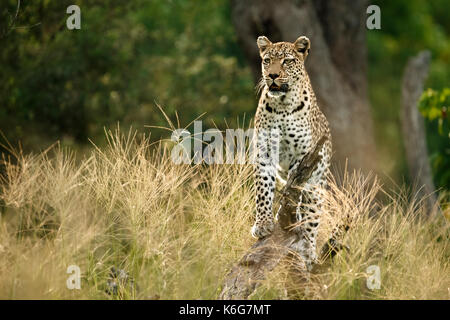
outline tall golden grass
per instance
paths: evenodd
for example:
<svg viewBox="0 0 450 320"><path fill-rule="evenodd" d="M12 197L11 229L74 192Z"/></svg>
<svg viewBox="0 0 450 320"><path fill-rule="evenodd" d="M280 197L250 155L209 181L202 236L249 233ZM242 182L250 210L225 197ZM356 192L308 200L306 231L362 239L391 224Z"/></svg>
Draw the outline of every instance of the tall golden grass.
<svg viewBox="0 0 450 320"><path fill-rule="evenodd" d="M70 151L56 145L40 154L26 155L15 151L13 159L4 159L0 198L0 299L214 299L218 297L224 277L229 269L254 242L249 231L253 221L254 203L251 165L175 165L171 160L169 148L162 143L151 145L149 138L131 131L125 135L117 131L107 133L108 145L102 149L94 147L81 161ZM425 219L420 199L410 199L402 192L394 193L386 203L376 202L375 195L383 191L374 177L365 177L358 173L346 173L330 182L319 239L319 246L326 238L332 227L347 215L354 217L353 227L343 240L350 248L320 266L307 285L308 290L298 287L283 265L271 272L251 298L258 299L310 298L315 299L450 299L449 224L442 215L430 220ZM108 294L106 284L112 266L128 271L137 286L123 285L115 296ZM82 271L81 290L68 290L66 283L69 276L66 269L71 265L78 265ZM367 269L371 264L379 266L381 273L381 289L371 290L366 287Z"/></svg>

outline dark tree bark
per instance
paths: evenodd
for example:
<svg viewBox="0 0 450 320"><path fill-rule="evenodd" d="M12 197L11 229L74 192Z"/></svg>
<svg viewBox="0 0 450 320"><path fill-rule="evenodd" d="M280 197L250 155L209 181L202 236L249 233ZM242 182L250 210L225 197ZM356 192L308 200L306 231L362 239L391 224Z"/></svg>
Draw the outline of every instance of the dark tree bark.
<svg viewBox="0 0 450 320"><path fill-rule="evenodd" d="M403 77L402 90L402 126L404 143L411 182L417 187L417 194L420 199L425 199L426 208L429 214L435 213L436 197L428 156L424 123L424 119L420 114L418 108L418 103L424 88L424 82L428 74L430 59L430 52L424 51L409 60L405 69Z"/></svg>
<svg viewBox="0 0 450 320"><path fill-rule="evenodd" d="M376 168L376 157L373 126L367 94L367 72L366 20L366 9L368 4L366 0L336 0L332 1L320 0L278 0L231 0L233 20L241 46L249 62L256 81L260 77L261 67L256 42L257 36L266 35L272 42L285 41L293 41L301 35L306 35L311 41L311 51L306 62L306 68L310 76L320 107L328 118L330 124L333 140L334 163L338 164L337 168L341 168L348 158L350 168L360 168L366 171Z"/></svg>

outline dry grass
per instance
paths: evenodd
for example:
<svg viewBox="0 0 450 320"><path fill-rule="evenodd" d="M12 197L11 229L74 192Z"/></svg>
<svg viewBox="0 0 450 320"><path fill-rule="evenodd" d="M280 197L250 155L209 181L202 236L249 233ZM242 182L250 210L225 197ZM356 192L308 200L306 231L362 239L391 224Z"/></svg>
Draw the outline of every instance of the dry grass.
<svg viewBox="0 0 450 320"><path fill-rule="evenodd" d="M5 174L0 193L0 299L34 298L45 299L108 299L114 298L213 299L217 297L227 270L253 242L249 232L253 219L253 190L251 165L176 165L172 163L168 149L161 144L152 146L147 138L131 133L124 136L118 132L108 133L109 146L101 150L95 147L82 161L76 161L73 154L56 146L38 155L15 154L17 158L3 162ZM352 250L338 254L331 262L324 263L309 283L306 291L297 286L284 265L269 274L252 298L386 299L450 299L449 224L443 217L428 221L417 217L423 215L420 202L409 200L403 195L397 195L385 204L377 204L373 197L381 190L375 179L355 173L343 175L341 180L332 182L319 240L325 239L331 227L347 214L355 217L354 227L348 233L344 241ZM138 285L137 291L125 285L115 297L105 292L109 270L113 266L127 270ZM381 290L369 290L366 286L366 267L377 264L381 271ZM81 290L69 290L66 286L68 265L78 265L82 272Z"/></svg>

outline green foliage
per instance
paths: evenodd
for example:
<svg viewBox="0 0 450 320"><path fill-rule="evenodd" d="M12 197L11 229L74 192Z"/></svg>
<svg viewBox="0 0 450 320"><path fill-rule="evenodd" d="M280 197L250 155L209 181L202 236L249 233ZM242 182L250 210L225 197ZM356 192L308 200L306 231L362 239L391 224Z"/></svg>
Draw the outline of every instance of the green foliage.
<svg viewBox="0 0 450 320"><path fill-rule="evenodd" d="M427 126L429 135L428 136L428 143L431 144L431 150L434 150L431 154L431 159L433 170L435 174L435 179L438 185L450 189L450 120L447 114L450 104L450 88L445 88L441 91L438 91L430 89L426 90L422 95L419 106L419 109L422 114L428 121Z"/></svg>
<svg viewBox="0 0 450 320"><path fill-rule="evenodd" d="M234 32L229 11L228 0L204 1L201 6L192 1L103 1L97 0L75 1L81 7L81 30L67 30L66 25L66 9L73 1L42 1L22 2L15 29L11 29L8 23L2 25L0 30L9 30L8 35L0 39L2 50L0 64L3 68L0 77L0 116L0 126L11 141L23 140L25 147L37 148L31 135L35 134L38 140L52 142L58 138L66 142L88 143L87 137L95 140L103 135L103 127L120 121L123 127L133 126L144 130L144 125L167 125L156 106L157 102L172 118L177 110L183 125L205 112L209 120L216 122L254 112L256 101L253 91L254 83L249 69L244 63ZM16 11L16 1L10 0L0 13L6 18Z"/></svg>
<svg viewBox="0 0 450 320"><path fill-rule="evenodd" d="M407 60L422 50L430 50L432 55L430 70L426 86L440 91L450 83L450 31L450 12L446 9L447 1L398 0L394 1L378 0L373 3L379 5L381 10L381 30L367 30L369 61L369 96L372 105L381 170L398 181L408 176L406 161L403 151L402 136L400 128L401 88L402 75ZM440 136L437 132L436 124L430 124L426 126L429 151L431 155L444 154L445 146L448 146L447 137ZM433 171L436 184L440 187L448 188L448 184L443 184L439 177L442 173L433 165Z"/></svg>

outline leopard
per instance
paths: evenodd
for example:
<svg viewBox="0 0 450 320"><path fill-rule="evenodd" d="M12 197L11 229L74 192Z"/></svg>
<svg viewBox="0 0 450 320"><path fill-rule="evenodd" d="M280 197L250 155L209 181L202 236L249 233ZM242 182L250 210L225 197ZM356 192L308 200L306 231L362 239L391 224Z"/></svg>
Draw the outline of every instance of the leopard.
<svg viewBox="0 0 450 320"><path fill-rule="evenodd" d="M276 187L284 186L288 178L296 169L307 154L311 152L321 138L326 138L319 152L320 160L307 181L302 186L296 209L296 222L293 231L299 234L296 250L310 268L317 260L316 242L323 205L324 192L327 186L327 178L330 173L330 165L332 154L332 142L328 121L320 109L308 74L305 68L305 62L310 52L311 43L308 37L302 35L293 42L272 42L265 36L259 36L256 40L261 60L261 92L255 116L256 146L257 157L254 163L256 200L256 217L251 232L252 236L259 239L267 237L273 232L277 217L273 215L274 198Z"/></svg>

